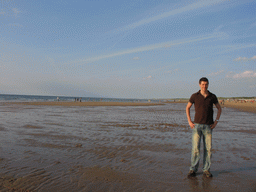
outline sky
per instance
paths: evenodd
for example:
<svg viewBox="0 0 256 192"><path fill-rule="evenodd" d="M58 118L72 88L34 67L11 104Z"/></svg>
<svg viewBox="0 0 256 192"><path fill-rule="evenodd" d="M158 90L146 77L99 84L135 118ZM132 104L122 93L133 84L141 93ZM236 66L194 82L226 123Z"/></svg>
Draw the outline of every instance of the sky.
<svg viewBox="0 0 256 192"><path fill-rule="evenodd" d="M52 95L57 96L130 98L146 99L187 98L200 89L198 82L201 77L207 77L209 81L209 90L220 97L256 96L256 0L201 0L196 1L188 0L56 0L40 0L36 1L16 0L1 0L0 15L0 94Z"/></svg>

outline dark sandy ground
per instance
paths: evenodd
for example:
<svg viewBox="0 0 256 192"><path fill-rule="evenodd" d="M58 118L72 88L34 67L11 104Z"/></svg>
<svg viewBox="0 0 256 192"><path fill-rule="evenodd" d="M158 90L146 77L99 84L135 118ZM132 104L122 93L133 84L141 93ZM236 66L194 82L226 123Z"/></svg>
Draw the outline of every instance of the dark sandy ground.
<svg viewBox="0 0 256 192"><path fill-rule="evenodd" d="M255 114L237 110L232 108L224 107L220 123L213 131L213 153L211 171L214 178L207 179L202 176L202 161L197 178L187 179L190 163L191 131L187 124L185 113L186 103L170 103L165 105L145 106L85 106L27 105L16 103L0 104L0 134L1 143L0 150L0 191L7 191L148 191L256 191L256 183Z"/></svg>

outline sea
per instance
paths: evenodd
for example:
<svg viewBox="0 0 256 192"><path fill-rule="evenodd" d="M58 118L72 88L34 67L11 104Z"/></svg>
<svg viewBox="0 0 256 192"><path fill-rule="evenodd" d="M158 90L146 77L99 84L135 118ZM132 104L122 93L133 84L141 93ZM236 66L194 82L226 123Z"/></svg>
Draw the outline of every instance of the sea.
<svg viewBox="0 0 256 192"><path fill-rule="evenodd" d="M113 98L95 97L84 97L66 96L52 96L34 95L25 95L7 94L0 94L0 102L30 102L30 101L34 102L39 101L39 102L46 101L74 101L78 100L85 101L90 102L88 101L93 101L98 102L96 101L111 102L148 102L149 100L147 99L136 99L118 98ZM157 102L160 100L150 100L152 102Z"/></svg>

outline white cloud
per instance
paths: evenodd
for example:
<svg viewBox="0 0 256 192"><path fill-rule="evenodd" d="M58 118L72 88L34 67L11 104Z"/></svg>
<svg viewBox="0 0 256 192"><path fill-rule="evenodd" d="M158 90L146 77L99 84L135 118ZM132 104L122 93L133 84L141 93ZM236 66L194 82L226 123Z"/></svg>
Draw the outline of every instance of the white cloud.
<svg viewBox="0 0 256 192"><path fill-rule="evenodd" d="M256 72L252 71L244 71L244 72L236 74L235 74L227 77L231 77L236 79L241 78L252 78L256 77Z"/></svg>
<svg viewBox="0 0 256 192"><path fill-rule="evenodd" d="M176 72L180 70L178 69L174 69L172 70L164 71L164 73L168 73L171 74Z"/></svg>
<svg viewBox="0 0 256 192"><path fill-rule="evenodd" d="M140 60L140 57L134 57L133 60Z"/></svg>
<svg viewBox="0 0 256 192"><path fill-rule="evenodd" d="M129 25L118 30L118 31L122 31L136 28L137 27L162 19L175 15L194 10L201 8L207 8L205 7L216 5L216 4L224 2L226 0L202 0L185 6L180 8L169 11L149 18L143 19L137 22L135 22Z"/></svg>
<svg viewBox="0 0 256 192"><path fill-rule="evenodd" d="M116 78L116 80L120 81L124 80L121 78Z"/></svg>
<svg viewBox="0 0 256 192"><path fill-rule="evenodd" d="M211 76L216 76L224 72L224 70L219 70L221 71L213 72L210 74L208 75Z"/></svg>
<svg viewBox="0 0 256 192"><path fill-rule="evenodd" d="M0 15L13 16L13 14L16 18L20 12L21 14L21 11L17 8L13 8L11 9L7 9L4 11L5 10L0 11Z"/></svg>
<svg viewBox="0 0 256 192"><path fill-rule="evenodd" d="M252 28L256 26L256 22L250 25L252 26L249 28Z"/></svg>
<svg viewBox="0 0 256 192"><path fill-rule="evenodd" d="M21 11L20 12L17 8L13 8L12 10L15 16L17 16Z"/></svg>
<svg viewBox="0 0 256 192"><path fill-rule="evenodd" d="M18 27L23 27L23 25L16 23L12 23L10 24L9 25L9 26Z"/></svg>
<svg viewBox="0 0 256 192"><path fill-rule="evenodd" d="M72 63L79 63L83 62L88 63L97 61L103 59L110 58L114 57L128 54L141 52L158 49L170 47L178 45L187 44L201 41L209 39L218 38L222 36L224 34L220 33L215 33L213 34L202 36L186 39L182 39L180 40L167 42L156 44L152 44L147 46L129 49L114 53L106 55L97 56L92 58L77 60L79 61L75 61Z"/></svg>
<svg viewBox="0 0 256 192"><path fill-rule="evenodd" d="M239 57L233 60L236 61L247 61L249 59L245 57Z"/></svg>
<svg viewBox="0 0 256 192"><path fill-rule="evenodd" d="M143 80L148 80L152 78L152 76L150 74L148 77L144 77Z"/></svg>
<svg viewBox="0 0 256 192"><path fill-rule="evenodd" d="M256 56L254 56L250 58L244 57L239 57L233 60L236 61L247 61L256 60Z"/></svg>

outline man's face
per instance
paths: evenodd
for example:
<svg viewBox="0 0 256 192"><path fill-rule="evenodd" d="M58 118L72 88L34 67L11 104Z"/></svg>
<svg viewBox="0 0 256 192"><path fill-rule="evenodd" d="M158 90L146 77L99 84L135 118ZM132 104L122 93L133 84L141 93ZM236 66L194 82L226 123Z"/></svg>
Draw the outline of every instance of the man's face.
<svg viewBox="0 0 256 192"><path fill-rule="evenodd" d="M202 91L206 91L208 88L208 82L204 81L201 81L199 85Z"/></svg>

